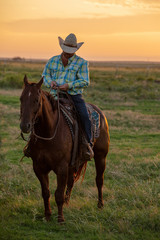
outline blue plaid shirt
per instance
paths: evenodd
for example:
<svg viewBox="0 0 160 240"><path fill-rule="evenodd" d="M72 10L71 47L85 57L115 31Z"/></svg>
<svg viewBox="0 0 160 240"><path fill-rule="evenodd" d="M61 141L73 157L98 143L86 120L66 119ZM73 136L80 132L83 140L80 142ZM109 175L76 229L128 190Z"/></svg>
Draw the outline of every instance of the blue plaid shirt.
<svg viewBox="0 0 160 240"><path fill-rule="evenodd" d="M51 81L56 81L57 85L62 85L66 83L68 83L69 87L68 93L72 95L81 94L82 94L84 88L88 86L90 82L89 78L88 63L87 61L80 57L75 54L70 58L68 60L68 64L64 68L64 66L61 59L61 55L55 56L50 59L49 60L44 69L42 76L44 76L44 85L48 87L50 87L51 83ZM55 97L56 95L56 90L52 89L51 92Z"/></svg>

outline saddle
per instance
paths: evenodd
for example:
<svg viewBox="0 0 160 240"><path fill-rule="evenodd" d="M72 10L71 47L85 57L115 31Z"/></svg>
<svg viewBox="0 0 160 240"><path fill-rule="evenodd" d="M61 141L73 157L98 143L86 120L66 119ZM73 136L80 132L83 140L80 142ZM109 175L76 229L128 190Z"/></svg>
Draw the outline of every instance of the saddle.
<svg viewBox="0 0 160 240"><path fill-rule="evenodd" d="M59 93L59 97L60 109L69 127L72 137L73 145L71 162L70 163L71 166L76 168L77 169L84 163L90 160L90 156L86 154L88 150L87 145L88 147L88 142L86 138L86 134L85 133L82 125L79 119L77 111L71 98L68 94L64 92L61 93ZM86 105L89 116L91 123L91 128L92 140L93 144L94 144L100 133L100 116L99 114L90 103L86 103Z"/></svg>

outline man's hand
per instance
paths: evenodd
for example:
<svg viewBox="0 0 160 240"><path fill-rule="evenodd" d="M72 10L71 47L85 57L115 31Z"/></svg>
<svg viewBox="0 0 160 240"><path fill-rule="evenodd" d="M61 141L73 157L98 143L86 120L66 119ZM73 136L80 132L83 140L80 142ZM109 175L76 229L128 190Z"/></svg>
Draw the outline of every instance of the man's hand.
<svg viewBox="0 0 160 240"><path fill-rule="evenodd" d="M69 87L68 83L66 83L64 84L60 86L59 85L59 89L63 91L67 91L69 88Z"/></svg>
<svg viewBox="0 0 160 240"><path fill-rule="evenodd" d="M54 81L52 81L51 84L51 88L56 90L57 88L57 83Z"/></svg>

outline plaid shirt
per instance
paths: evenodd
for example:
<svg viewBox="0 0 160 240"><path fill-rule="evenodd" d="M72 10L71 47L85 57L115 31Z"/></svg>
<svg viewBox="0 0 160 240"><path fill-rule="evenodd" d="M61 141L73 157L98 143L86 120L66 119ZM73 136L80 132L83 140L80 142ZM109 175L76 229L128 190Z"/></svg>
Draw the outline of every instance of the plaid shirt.
<svg viewBox="0 0 160 240"><path fill-rule="evenodd" d="M48 87L50 87L51 83L51 81L56 81L57 85L62 85L66 83L68 83L69 87L68 93L72 95L81 94L82 94L84 88L88 86L90 81L89 80L88 62L75 54L70 58L68 59L68 63L66 67L64 67L64 66L61 59L61 55L55 56L50 59L49 60L44 69L42 76L44 76L44 85ZM52 89L51 92L55 97L56 95L56 90Z"/></svg>

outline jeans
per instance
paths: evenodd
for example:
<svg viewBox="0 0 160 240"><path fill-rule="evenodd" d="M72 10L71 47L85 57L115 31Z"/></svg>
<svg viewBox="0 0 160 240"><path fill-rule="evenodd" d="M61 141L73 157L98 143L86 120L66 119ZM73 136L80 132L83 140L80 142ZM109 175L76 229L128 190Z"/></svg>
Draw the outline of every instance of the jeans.
<svg viewBox="0 0 160 240"><path fill-rule="evenodd" d="M75 105L76 109L78 113L83 127L85 131L88 142L91 143L91 122L89 118L89 116L85 103L84 99L83 99L81 94L76 94L78 95L70 95Z"/></svg>

